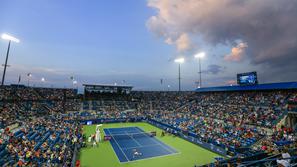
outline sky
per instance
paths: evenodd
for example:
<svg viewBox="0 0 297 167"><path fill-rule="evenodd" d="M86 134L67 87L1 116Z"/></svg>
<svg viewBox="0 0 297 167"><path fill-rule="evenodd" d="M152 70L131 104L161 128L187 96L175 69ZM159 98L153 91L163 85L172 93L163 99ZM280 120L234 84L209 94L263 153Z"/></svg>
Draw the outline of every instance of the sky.
<svg viewBox="0 0 297 167"><path fill-rule="evenodd" d="M8 33L20 39L21 43L12 43L5 84L17 83L20 75L22 84L27 85L28 81L27 73L32 73L32 77L28 80L30 85L52 87L73 87L71 76L77 81L76 87L82 88L82 84L126 84L133 85L135 90L178 90L178 66L173 59L180 57L185 57L185 62L181 66L182 90L193 90L197 87L198 75L198 61L193 56L202 51L207 54L202 60L202 87L236 84L236 73L257 71L260 83L297 81L297 24L295 20L297 16L297 1L289 0L245 0L241 1L235 0L124 0L78 0L74 1L68 0L0 0L0 33ZM8 42L0 38L0 62L4 62ZM41 82L41 78L45 78L45 82Z"/></svg>

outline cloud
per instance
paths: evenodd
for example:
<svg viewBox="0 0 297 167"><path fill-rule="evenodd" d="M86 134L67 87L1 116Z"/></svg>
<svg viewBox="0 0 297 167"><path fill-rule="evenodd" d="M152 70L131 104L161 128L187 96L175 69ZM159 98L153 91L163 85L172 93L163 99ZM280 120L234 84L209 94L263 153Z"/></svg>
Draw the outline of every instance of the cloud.
<svg viewBox="0 0 297 167"><path fill-rule="evenodd" d="M278 68L282 69L286 65L290 69L297 71L297 35L297 24L296 20L297 16L297 1L293 0L243 0L241 1L235 0L148 0L148 6L156 10L156 14L147 21L147 27L161 38L175 40L183 34L188 34L189 40L198 37L207 43L215 47L220 44L231 46L238 41L243 41L249 46L244 48L246 54L246 58L254 65L266 65L271 68ZM232 54L226 59L238 61L242 59L242 49L236 48L231 50L238 53Z"/></svg>
<svg viewBox="0 0 297 167"><path fill-rule="evenodd" d="M191 42L188 35L184 33L185 34L181 34L177 40L175 42L176 46L179 52L180 51L186 51L190 49L191 47Z"/></svg>
<svg viewBox="0 0 297 167"><path fill-rule="evenodd" d="M226 68L227 67L223 67L219 65L213 64L212 65L208 65L208 66L207 70L201 72L203 72L204 73L216 75L217 74L224 72L224 71Z"/></svg>
<svg viewBox="0 0 297 167"><path fill-rule="evenodd" d="M193 49L193 45L191 40L188 34L184 33L182 34L177 37L169 37L164 40L165 43L169 45L175 45L176 49L180 52L188 51L192 49Z"/></svg>
<svg viewBox="0 0 297 167"><path fill-rule="evenodd" d="M231 53L225 56L224 59L228 61L233 61L238 62L242 60L245 53L246 48L248 48L248 45L246 43L240 42L242 43L237 44L237 46L236 46L231 49Z"/></svg>
<svg viewBox="0 0 297 167"><path fill-rule="evenodd" d="M167 38L165 41L165 44L166 42L169 46L170 45L174 43L172 39L171 38Z"/></svg>

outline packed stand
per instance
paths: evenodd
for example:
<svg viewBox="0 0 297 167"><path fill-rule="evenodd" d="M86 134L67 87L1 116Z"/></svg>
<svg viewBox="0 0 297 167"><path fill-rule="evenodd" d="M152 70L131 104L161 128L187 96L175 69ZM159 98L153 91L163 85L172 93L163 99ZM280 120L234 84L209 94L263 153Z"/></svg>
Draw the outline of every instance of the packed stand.
<svg viewBox="0 0 297 167"><path fill-rule="evenodd" d="M186 98L191 99L195 99L183 105L175 105L180 102L174 98L165 101L166 105L174 106L172 110L159 110L153 111L147 112L149 117L160 122L166 123L182 130L192 132L200 137L203 141L214 144L221 147L226 148L230 151L234 152L237 148L244 147L248 147L252 145L267 134L265 128L272 128L282 117L286 110L286 101L291 93L288 91L271 91L267 92L227 92L205 93L198 93ZM162 98L160 98L158 104L160 104L160 108L162 108Z"/></svg>
<svg viewBox="0 0 297 167"><path fill-rule="evenodd" d="M82 141L82 135L80 122L75 118L65 118L62 113L66 111L77 111L80 107L80 99L77 99L75 91L70 89L30 88L32 87L18 86L2 86L0 89L0 166L71 166L72 159L74 152L74 147L79 146Z"/></svg>
<svg viewBox="0 0 297 167"><path fill-rule="evenodd" d="M70 166L72 161L73 151L76 143L82 143L82 137L81 126L77 123L68 123L58 116L47 116L45 117L41 117L37 119L31 119L18 125L18 126L11 129L9 128L4 129L1 133L0 160L0 166L17 166L52 166L57 165Z"/></svg>

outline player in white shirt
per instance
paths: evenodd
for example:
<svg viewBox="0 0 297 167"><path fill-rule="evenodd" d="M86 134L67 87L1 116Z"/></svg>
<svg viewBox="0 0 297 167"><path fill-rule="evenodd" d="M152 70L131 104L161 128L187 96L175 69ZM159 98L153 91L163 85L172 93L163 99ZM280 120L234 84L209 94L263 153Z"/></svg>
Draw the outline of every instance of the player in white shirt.
<svg viewBox="0 0 297 167"><path fill-rule="evenodd" d="M142 156L142 153L138 151L136 150L138 149L133 149L133 159L138 158L136 157Z"/></svg>

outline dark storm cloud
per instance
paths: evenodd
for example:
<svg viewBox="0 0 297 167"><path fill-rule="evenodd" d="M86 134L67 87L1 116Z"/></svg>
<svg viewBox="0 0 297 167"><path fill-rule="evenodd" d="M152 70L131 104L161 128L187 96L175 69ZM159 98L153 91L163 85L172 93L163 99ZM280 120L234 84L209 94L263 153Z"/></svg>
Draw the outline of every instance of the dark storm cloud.
<svg viewBox="0 0 297 167"><path fill-rule="evenodd" d="M157 15L150 18L147 24L150 30L157 33L165 39L174 39L183 34L188 34L192 39L200 35L205 41L214 46L221 44L235 46L238 41L246 43L249 46L244 48L245 56L252 64L257 65L265 66L264 70L269 73L272 69L279 74L292 74L286 78L297 79L293 72L297 72L297 1L295 0L214 0L150 0L148 4L151 7L157 9Z"/></svg>
<svg viewBox="0 0 297 167"><path fill-rule="evenodd" d="M208 66L207 70L201 72L203 72L204 73L216 75L217 74L224 72L224 71L226 68L227 67L223 67L219 65L213 64L212 65L208 65Z"/></svg>

